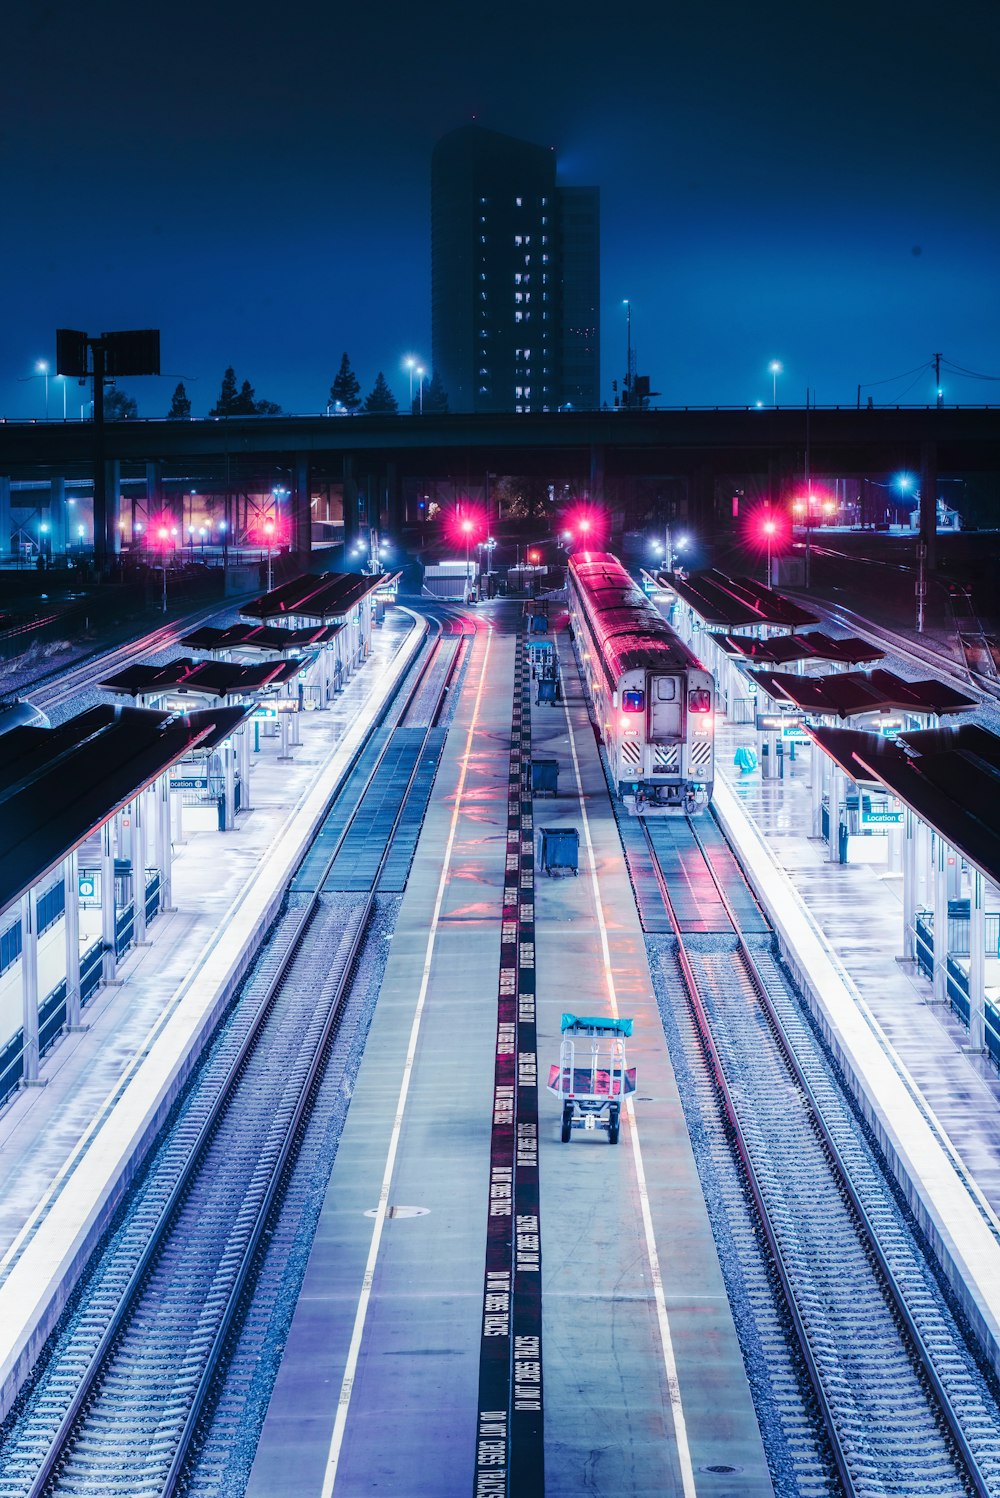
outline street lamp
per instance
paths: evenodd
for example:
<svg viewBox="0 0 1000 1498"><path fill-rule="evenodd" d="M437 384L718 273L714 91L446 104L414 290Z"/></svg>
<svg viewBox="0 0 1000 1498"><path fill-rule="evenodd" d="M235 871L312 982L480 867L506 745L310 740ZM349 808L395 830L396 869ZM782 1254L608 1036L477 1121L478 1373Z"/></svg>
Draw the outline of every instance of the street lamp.
<svg viewBox="0 0 1000 1498"><path fill-rule="evenodd" d="M773 519L769 518L764 521L763 529L766 539L766 552L767 562L766 585L769 589L772 585L771 551L772 539L776 531L776 524Z"/></svg>
<svg viewBox="0 0 1000 1498"><path fill-rule="evenodd" d="M627 327L627 359L625 383L626 398L624 404L629 408L632 404L632 388L631 384L632 364L631 323L631 308L629 299L624 299L622 304L626 307Z"/></svg>
<svg viewBox="0 0 1000 1498"><path fill-rule="evenodd" d="M780 361L774 360L768 365L769 370L772 374L772 403L776 408L776 382L778 374L783 373L783 367Z"/></svg>
<svg viewBox="0 0 1000 1498"><path fill-rule="evenodd" d="M57 375L57 378L60 383L62 388L63 404L63 420L66 421L67 417L67 402L66 379L65 375Z"/></svg>
<svg viewBox="0 0 1000 1498"><path fill-rule="evenodd" d="M407 370L409 379L409 399L408 414L413 414L413 377L416 366L416 359L412 356L407 356L404 361L404 366Z"/></svg>
<svg viewBox="0 0 1000 1498"><path fill-rule="evenodd" d="M426 371L423 366L416 366L415 372L418 378L419 406L419 413L422 417L423 411L423 383ZM411 397L411 412L412 410L412 395Z"/></svg>
<svg viewBox="0 0 1000 1498"><path fill-rule="evenodd" d="M267 540L267 560L268 564L267 577L267 590L269 594L272 590L272 543L275 529L274 520L268 519L265 523L264 529Z"/></svg>
<svg viewBox="0 0 1000 1498"><path fill-rule="evenodd" d="M161 546L162 586L162 613L167 613L167 565L166 548L169 534L166 526L161 526L158 533Z"/></svg>
<svg viewBox="0 0 1000 1498"><path fill-rule="evenodd" d="M466 518L461 523L461 527L465 537L466 587L467 596L470 588L470 538L473 527L473 523L470 519Z"/></svg>
<svg viewBox="0 0 1000 1498"><path fill-rule="evenodd" d="M43 360L39 360L36 365L37 371L44 376L45 400L45 419L48 420L49 412L49 365L47 361Z"/></svg>

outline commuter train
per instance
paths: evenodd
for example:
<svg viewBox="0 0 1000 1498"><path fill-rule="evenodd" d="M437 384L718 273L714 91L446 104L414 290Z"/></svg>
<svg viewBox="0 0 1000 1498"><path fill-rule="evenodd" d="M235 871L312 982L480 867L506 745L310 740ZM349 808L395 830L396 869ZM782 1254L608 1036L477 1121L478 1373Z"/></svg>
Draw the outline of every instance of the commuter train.
<svg viewBox="0 0 1000 1498"><path fill-rule="evenodd" d="M0 699L0 735L18 727L25 726L50 727L49 720L43 712L32 704L23 700Z"/></svg>
<svg viewBox="0 0 1000 1498"><path fill-rule="evenodd" d="M700 812L712 798L714 773L715 687L711 676L613 555L583 551L569 559L568 588L570 618L598 730L605 746L615 787L631 813L646 814L675 809Z"/></svg>

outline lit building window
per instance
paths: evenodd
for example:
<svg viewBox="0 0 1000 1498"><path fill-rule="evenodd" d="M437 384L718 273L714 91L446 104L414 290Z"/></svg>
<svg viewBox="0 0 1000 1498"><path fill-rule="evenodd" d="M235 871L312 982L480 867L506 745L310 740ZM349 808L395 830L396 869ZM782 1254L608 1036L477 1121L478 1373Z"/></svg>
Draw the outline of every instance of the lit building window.
<svg viewBox="0 0 1000 1498"><path fill-rule="evenodd" d="M514 280L515 284L521 284L523 278L521 273L514 273Z"/></svg>
<svg viewBox="0 0 1000 1498"><path fill-rule="evenodd" d="M515 318L515 322L520 323L523 319L524 315L522 311L518 310L514 314Z"/></svg>
<svg viewBox="0 0 1000 1498"><path fill-rule="evenodd" d="M515 202L517 207L523 207L523 198L519 196L515 198Z"/></svg>

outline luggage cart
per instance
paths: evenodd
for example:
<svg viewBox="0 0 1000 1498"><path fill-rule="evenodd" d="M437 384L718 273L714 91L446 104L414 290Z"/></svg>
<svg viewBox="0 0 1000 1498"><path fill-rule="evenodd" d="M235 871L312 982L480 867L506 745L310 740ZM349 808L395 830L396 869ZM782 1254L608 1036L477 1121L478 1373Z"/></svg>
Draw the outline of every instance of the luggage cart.
<svg viewBox="0 0 1000 1498"><path fill-rule="evenodd" d="M573 1129L606 1129L610 1145L619 1142L621 1105L624 1098L635 1092L637 1069L626 1066L625 1039L632 1034L633 1018L579 1017L563 1013L561 1024L562 1037L559 1063L550 1067L548 1087L562 1103L561 1140L568 1143ZM589 1042L589 1051L577 1055L577 1041Z"/></svg>

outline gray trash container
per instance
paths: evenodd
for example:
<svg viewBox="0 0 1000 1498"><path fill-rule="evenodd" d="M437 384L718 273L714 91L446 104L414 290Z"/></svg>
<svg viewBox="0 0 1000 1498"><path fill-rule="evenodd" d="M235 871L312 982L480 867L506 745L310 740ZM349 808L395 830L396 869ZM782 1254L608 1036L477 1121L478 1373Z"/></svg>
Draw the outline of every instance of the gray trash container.
<svg viewBox="0 0 1000 1498"><path fill-rule="evenodd" d="M559 765L557 760L549 759L532 759L531 764L531 782L532 792L536 794L551 794L555 796L558 792L558 777Z"/></svg>
<svg viewBox="0 0 1000 1498"><path fill-rule="evenodd" d="M539 833L539 871L549 874L556 872L578 874L579 831L574 828L552 827L542 827Z"/></svg>

